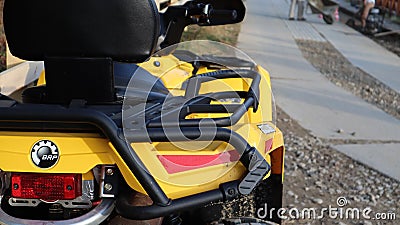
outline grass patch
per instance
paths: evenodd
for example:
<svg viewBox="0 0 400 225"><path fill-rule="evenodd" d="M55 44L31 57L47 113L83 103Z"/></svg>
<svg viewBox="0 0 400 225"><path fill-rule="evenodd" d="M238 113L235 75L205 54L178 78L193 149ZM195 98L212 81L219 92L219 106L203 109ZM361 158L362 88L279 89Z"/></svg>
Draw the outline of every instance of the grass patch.
<svg viewBox="0 0 400 225"><path fill-rule="evenodd" d="M240 23L236 24L232 24L215 26L203 26L201 27L197 25L191 25L187 27L182 35L181 41L202 40L208 40L220 42L230 45L235 46L237 42L240 29Z"/></svg>

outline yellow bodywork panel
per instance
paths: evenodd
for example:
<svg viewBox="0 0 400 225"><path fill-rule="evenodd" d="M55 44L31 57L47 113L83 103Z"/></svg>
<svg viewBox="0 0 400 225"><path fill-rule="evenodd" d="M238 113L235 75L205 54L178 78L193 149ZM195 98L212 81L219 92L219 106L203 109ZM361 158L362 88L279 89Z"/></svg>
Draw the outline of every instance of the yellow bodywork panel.
<svg viewBox="0 0 400 225"><path fill-rule="evenodd" d="M172 55L159 57L152 57L150 60L138 65L161 79L166 87L175 95L184 95L184 90L181 85L192 75L193 67L188 63L180 61ZM249 109L248 116L248 120L243 119L238 123L259 123L267 121L272 121L273 110L274 110L272 102L273 98L269 73L258 65L255 70L261 74L260 89L261 94L259 101L259 108L257 113L253 113ZM200 94L227 91L247 91L251 83L251 79L232 78L230 79L221 79L203 83L199 92ZM192 118L197 118L202 117L215 118L227 115L205 114L202 116L192 116ZM202 66L196 74L200 74L214 71L215 70L210 70Z"/></svg>
<svg viewBox="0 0 400 225"><path fill-rule="evenodd" d="M140 192L145 193L141 186L137 180L108 140L95 134L76 134L27 132L0 132L0 160L1 170L8 172L58 173L72 173L85 174L85 179L89 179L90 175L86 174L96 165L104 165L116 164L120 170L127 183L134 189ZM178 151L180 155L194 155L217 154L227 150L234 150L230 145L216 143L217 148L206 149L199 151L185 151L174 149L169 150L164 148L156 149L160 143L143 143L139 144L132 144L133 148L168 196L173 199L218 188L219 184L230 181L240 179L243 175L246 169L240 163L234 162L190 170L188 171L169 174L163 166L157 159L157 155L173 155ZM42 169L34 165L30 157L30 151L33 145L40 140L50 140L56 144L59 149L60 157L59 162L53 167L49 169ZM260 133L256 125L249 124L241 126L237 131L239 133L243 132L256 134L258 135L248 135L247 139L250 145L257 147L265 156L268 162L270 162L269 155L265 153L265 145L264 140L268 140L272 138L278 142L282 141L280 133L264 135Z"/></svg>
<svg viewBox="0 0 400 225"><path fill-rule="evenodd" d="M0 132L0 169L6 171L21 172L48 173L46 172L57 173L81 173L83 174L89 171L98 164L114 164L114 156L108 145L108 140L103 138L96 134L68 133L52 133L30 132ZM42 169L34 165L31 159L31 149L35 143L40 140L50 140L56 144L59 149L60 158L58 163L51 169Z"/></svg>
<svg viewBox="0 0 400 225"><path fill-rule="evenodd" d="M46 84L45 77L45 71L43 70L40 75L37 82L37 86L43 85Z"/></svg>
<svg viewBox="0 0 400 225"><path fill-rule="evenodd" d="M86 133L26 132L0 132L0 169L9 172L58 173L77 173L84 174L85 179L90 179L90 170L98 165L109 165L116 164L130 187L140 192L144 193L143 189L109 140L98 134ZM149 171L155 178L169 198L174 199L218 188L221 183L243 178L246 170L234 155L235 150L231 145L219 141L211 142L191 142L163 143L130 143L133 149L143 162ZM274 150L283 148L283 135L272 122L274 109L269 74L260 67L256 67L262 78L260 84L261 95L259 101L259 108L257 112L253 112L252 108L245 114L237 124L230 128L242 136L252 146L256 147L269 163L271 163L270 155ZM191 64L180 61L173 56L154 57L139 65L154 75L160 78L173 95L184 95L182 83L190 77L193 69ZM50 140L56 144L59 150L60 157L58 162L54 167L47 169L42 169L34 165L31 159L30 152L33 145L40 140ZM200 93L205 93L227 91L248 91L251 79L232 78L232 79L217 80L205 83L201 86ZM213 159L217 156L224 155L227 151L233 154L228 156L228 160L189 168L177 167L172 164L168 160L174 157L178 159L190 156ZM187 118L215 118L229 116L229 114L219 113L190 114ZM276 131L265 133L258 125L266 124ZM213 71L206 68L200 68L198 74ZM283 168L283 161L275 160L279 164L273 168ZM211 104L229 104L229 101L216 101ZM44 74L42 74L38 84L44 84Z"/></svg>

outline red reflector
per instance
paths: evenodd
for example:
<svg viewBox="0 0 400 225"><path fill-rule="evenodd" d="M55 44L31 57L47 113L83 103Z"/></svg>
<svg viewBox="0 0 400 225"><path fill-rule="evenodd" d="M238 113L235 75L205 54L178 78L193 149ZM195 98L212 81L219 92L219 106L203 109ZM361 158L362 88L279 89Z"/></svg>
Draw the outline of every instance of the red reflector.
<svg viewBox="0 0 400 225"><path fill-rule="evenodd" d="M65 200L71 200L76 198L82 195L82 181L81 174L49 174L27 173L13 173L11 177L12 193L11 192L12 197L18 198L33 199L41 199L46 201Z"/></svg>
<svg viewBox="0 0 400 225"><path fill-rule="evenodd" d="M238 161L240 157L239 153L235 150L231 150L219 154L213 155L159 155L157 156L160 161L168 173L170 174L202 168L221 164L226 163Z"/></svg>

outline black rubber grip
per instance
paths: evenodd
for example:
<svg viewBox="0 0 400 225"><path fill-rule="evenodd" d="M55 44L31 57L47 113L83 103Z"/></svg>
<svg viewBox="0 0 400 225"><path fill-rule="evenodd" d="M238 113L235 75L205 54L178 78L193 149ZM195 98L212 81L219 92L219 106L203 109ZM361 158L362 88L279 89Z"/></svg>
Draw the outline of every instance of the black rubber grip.
<svg viewBox="0 0 400 225"><path fill-rule="evenodd" d="M236 20L238 15L236 10L217 10L214 9L210 10L210 19L213 19Z"/></svg>

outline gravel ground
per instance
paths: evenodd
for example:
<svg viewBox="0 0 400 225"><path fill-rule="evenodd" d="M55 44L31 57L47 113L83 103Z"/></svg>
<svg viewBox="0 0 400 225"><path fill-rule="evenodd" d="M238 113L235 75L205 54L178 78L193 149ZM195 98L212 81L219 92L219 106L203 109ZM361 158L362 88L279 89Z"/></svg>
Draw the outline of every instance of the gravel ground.
<svg viewBox="0 0 400 225"><path fill-rule="evenodd" d="M387 224L394 225L400 224L400 182L383 175L376 171L355 161L332 148L334 141L320 139L311 135L309 131L301 127L296 121L292 119L278 107L277 112L277 125L284 134L286 150L285 159L285 175L283 199L283 207L288 210L314 210L317 217L323 214L323 218L309 218L308 215L291 220L289 213L285 214L288 218L284 220L282 224L353 225ZM256 217L255 202L259 201L253 194L223 205L223 218L240 217ZM343 219L333 213L331 219L328 212L321 212L325 208L339 208L337 200L344 199L348 203L342 207ZM397 220L372 220L376 213L383 213L388 216L395 214ZM346 218L346 210L360 210L359 219L355 217ZM259 195L267 194L267 187L262 184L258 187ZM370 210L371 219L362 216L362 210Z"/></svg>
<svg viewBox="0 0 400 225"><path fill-rule="evenodd" d="M400 119L400 94L385 85L378 80L357 67L355 67L328 42L321 42L298 40L297 43L305 58L334 84L351 92L355 95L376 106L391 115L399 119Z"/></svg>
<svg viewBox="0 0 400 225"><path fill-rule="evenodd" d="M395 213L398 217L400 213L400 183L376 171L353 160L345 155L335 150L330 146L338 142L334 140L322 140L313 136L282 111L278 109L278 126L284 131L286 148L286 166L284 190L284 207L302 209L309 206L318 209L325 207L338 207L337 200L344 197L347 201L347 205L342 208L353 208L362 209L371 208L371 215L378 213ZM400 95L365 72L355 67L329 43L297 40L297 43L305 58L333 83L349 91L400 120ZM326 215L323 219L313 220L308 219L298 220L287 220L284 224L399 224L400 220L370 220L366 218L354 219L331 219ZM385 47L395 52L398 48L398 41L388 40L377 43L384 43Z"/></svg>
<svg viewBox="0 0 400 225"><path fill-rule="evenodd" d="M278 109L278 126L283 130L286 145L285 168L284 199L284 207L291 208L295 208L300 210L308 207L316 208L318 213L323 208L331 206L338 208L337 199L344 196L348 203L343 209L351 208L364 209L370 207L372 211L370 215L374 215L374 213L383 213L392 212L400 216L400 183L379 173L374 170L356 162L345 155L338 152L332 148L329 141L320 139L311 135L287 115L283 111ZM367 225L372 224L399 224L400 220L390 221L388 220L379 222L362 218L358 219L330 219L328 215L321 219L316 219L287 220L284 224L338 224L342 225L347 224Z"/></svg>
<svg viewBox="0 0 400 225"><path fill-rule="evenodd" d="M343 217L330 218L326 211L323 218L311 219L307 217L299 219L285 219L282 224L314 224L327 225L334 224L343 225L400 224L400 182L390 178L364 165L357 162L332 148L332 145L343 143L362 143L362 141L346 140L323 140L312 135L278 107L277 125L284 133L286 150L285 161L285 175L283 205L287 210L293 209L302 210L311 208L316 210L316 215L320 217L322 209L331 207L343 209ZM365 72L354 66L329 43L299 40L297 43L305 58L333 83L347 90L395 117L400 119L400 95ZM237 216L255 216L255 209L252 205L260 200L253 196L249 196L224 205L224 216L228 217ZM374 40L399 56L399 39L389 37L385 39ZM352 209L363 210L370 210L371 220L359 214L361 218L348 219L345 212ZM378 220L374 218L377 212L385 216L397 216L396 219ZM341 207L338 206L338 199L345 200L347 204ZM268 187L261 186L257 189L262 192Z"/></svg>
<svg viewBox="0 0 400 225"><path fill-rule="evenodd" d="M322 207L338 207L337 200L343 197L347 200L347 205L342 208L350 207L360 209L371 208L371 215L390 212L400 216L400 199L399 182L353 160L345 155L335 150L330 146L338 142L334 140L321 140L299 126L296 121L292 121L283 111L278 110L278 126L285 132L286 156L286 173L284 201L287 208ZM334 84L347 90L395 117L400 119L400 94L396 92L365 72L354 66L329 43L298 40L297 43L305 58ZM349 220L330 219L326 217L320 220L306 220L286 221L287 224L399 224L400 220L371 220L364 218ZM399 40L389 37L375 41L397 54L399 53Z"/></svg>

